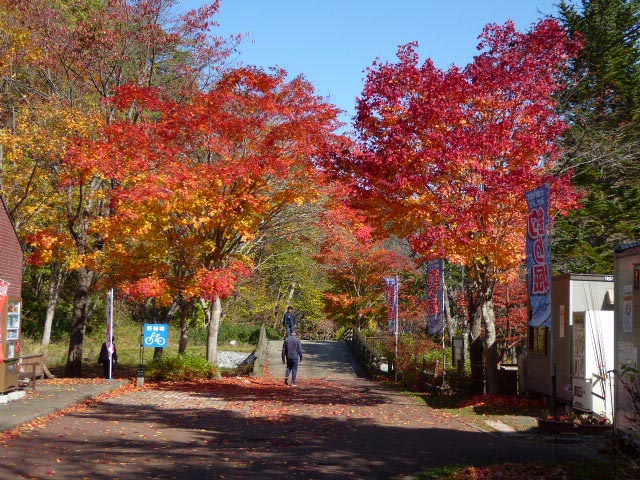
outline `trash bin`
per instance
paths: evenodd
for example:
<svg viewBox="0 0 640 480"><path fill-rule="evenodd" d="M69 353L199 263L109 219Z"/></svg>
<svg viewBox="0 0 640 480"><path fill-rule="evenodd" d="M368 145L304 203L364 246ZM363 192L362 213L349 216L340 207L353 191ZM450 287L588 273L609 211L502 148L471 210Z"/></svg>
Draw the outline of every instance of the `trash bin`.
<svg viewBox="0 0 640 480"><path fill-rule="evenodd" d="M498 372L498 393L506 395L517 395L518 391L518 366L501 366Z"/></svg>

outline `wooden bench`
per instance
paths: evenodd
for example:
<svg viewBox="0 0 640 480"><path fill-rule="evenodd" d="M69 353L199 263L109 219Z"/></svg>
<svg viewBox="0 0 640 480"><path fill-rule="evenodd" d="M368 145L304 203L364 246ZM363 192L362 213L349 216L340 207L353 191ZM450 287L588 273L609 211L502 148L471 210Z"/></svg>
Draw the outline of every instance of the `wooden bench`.
<svg viewBox="0 0 640 480"><path fill-rule="evenodd" d="M19 380L31 384L32 389L36 390L36 379L44 377L44 353L39 353L37 354L27 355L19 357L19 362L18 366L19 370Z"/></svg>

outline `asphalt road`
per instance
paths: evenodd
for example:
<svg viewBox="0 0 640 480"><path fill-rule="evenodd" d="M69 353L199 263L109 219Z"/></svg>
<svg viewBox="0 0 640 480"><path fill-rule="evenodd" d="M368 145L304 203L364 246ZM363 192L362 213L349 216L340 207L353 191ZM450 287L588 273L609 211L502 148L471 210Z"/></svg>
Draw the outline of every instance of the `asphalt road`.
<svg viewBox="0 0 640 480"><path fill-rule="evenodd" d="M304 356L303 360L300 364L298 374L299 382L303 383L305 379L351 380L364 377L364 373L351 351L344 342L326 341L302 341ZM273 340L268 343L267 363L272 374L277 377L284 378L285 366L281 360L281 356L283 341Z"/></svg>
<svg viewBox="0 0 640 480"><path fill-rule="evenodd" d="M278 370L281 366L278 350L276 364L267 365L274 375L260 378L234 377L217 381L150 385L58 417L0 445L0 479L36 478L93 479L245 479L276 480L302 478L309 479L406 479L431 467L453 464L483 464L512 461L554 461L555 451L553 443L519 439L481 432L453 417L432 409L414 398L359 377L352 358L344 345L332 342L304 342L307 352L301 368L299 388L286 387ZM559 445L559 459L564 460L595 455L582 445Z"/></svg>

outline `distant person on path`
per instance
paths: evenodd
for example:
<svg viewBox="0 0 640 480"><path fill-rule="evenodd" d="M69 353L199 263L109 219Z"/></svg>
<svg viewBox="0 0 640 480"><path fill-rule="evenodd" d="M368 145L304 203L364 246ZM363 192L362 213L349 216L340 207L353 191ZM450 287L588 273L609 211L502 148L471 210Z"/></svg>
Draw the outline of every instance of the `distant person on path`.
<svg viewBox="0 0 640 480"><path fill-rule="evenodd" d="M283 320L283 324L285 328L287 336L289 336L294 329L295 331L296 322L297 322L293 307L288 305L287 311L284 315Z"/></svg>
<svg viewBox="0 0 640 480"><path fill-rule="evenodd" d="M103 342L99 356L98 363L101 363L103 366L103 376L108 379L112 377L117 363L117 355L115 343L115 339L116 338L112 337L112 345L113 351L111 359L111 377L109 370L109 353L108 349L107 342Z"/></svg>
<svg viewBox="0 0 640 480"><path fill-rule="evenodd" d="M291 386L297 386L297 374L299 362L301 362L303 358L303 350L301 342L294 331L291 331L289 336L286 337L283 343L282 354L282 360L284 364L286 360L286 369L284 381L287 386L289 383L289 376L291 373Z"/></svg>

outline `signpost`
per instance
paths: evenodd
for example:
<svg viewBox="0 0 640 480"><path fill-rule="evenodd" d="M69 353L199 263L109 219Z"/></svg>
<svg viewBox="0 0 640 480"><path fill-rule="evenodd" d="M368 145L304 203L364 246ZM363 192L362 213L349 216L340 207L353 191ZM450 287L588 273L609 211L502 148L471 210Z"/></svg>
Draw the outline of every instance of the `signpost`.
<svg viewBox="0 0 640 480"><path fill-rule="evenodd" d="M152 324L146 323L142 325L140 341L140 356L139 369L137 375L137 386L144 386L144 347L158 347L163 348L168 346L168 336L169 328L168 324Z"/></svg>
<svg viewBox="0 0 640 480"><path fill-rule="evenodd" d="M144 324L144 331L143 335L144 347L165 347L168 343L168 324Z"/></svg>

